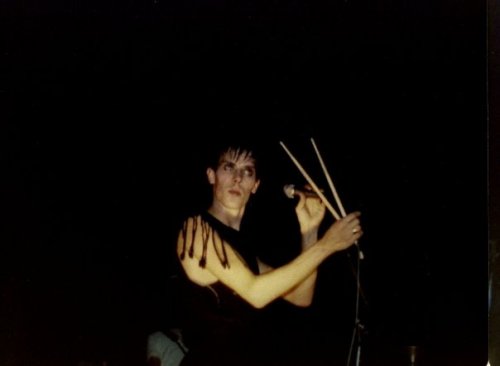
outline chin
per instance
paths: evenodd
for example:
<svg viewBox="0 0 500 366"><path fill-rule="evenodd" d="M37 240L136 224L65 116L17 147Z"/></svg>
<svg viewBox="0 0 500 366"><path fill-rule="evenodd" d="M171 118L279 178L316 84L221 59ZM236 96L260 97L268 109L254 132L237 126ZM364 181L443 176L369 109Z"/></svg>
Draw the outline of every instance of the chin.
<svg viewBox="0 0 500 366"><path fill-rule="evenodd" d="M247 202L248 201L243 198L245 197L232 197L232 198L225 201L225 205L229 208L234 209L239 209L243 208L246 204Z"/></svg>

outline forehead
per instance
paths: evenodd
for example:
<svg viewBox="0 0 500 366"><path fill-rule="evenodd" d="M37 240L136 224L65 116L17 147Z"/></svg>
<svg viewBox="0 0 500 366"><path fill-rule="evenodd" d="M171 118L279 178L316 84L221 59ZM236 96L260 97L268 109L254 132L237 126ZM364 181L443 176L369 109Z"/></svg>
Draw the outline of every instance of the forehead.
<svg viewBox="0 0 500 366"><path fill-rule="evenodd" d="M219 160L219 164L226 162L230 162L248 165L255 166L255 160L250 151L244 150L234 149L230 149L221 155Z"/></svg>

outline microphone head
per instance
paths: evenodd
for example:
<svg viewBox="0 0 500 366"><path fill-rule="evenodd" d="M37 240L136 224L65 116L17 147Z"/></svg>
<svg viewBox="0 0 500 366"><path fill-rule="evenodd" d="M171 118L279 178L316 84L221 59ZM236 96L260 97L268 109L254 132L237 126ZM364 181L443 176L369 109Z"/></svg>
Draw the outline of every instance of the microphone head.
<svg viewBox="0 0 500 366"><path fill-rule="evenodd" d="M284 194L288 197L288 198L293 199L295 195L295 185L293 184L288 184L283 187Z"/></svg>

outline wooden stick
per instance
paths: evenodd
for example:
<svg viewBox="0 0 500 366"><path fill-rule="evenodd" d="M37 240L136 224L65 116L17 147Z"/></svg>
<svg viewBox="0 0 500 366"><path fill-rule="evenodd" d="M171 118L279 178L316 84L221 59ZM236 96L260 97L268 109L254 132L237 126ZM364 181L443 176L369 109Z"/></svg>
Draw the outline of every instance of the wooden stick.
<svg viewBox="0 0 500 366"><path fill-rule="evenodd" d="M321 165L324 173L329 184L336 201L336 202L340 209L343 218L346 216L346 213L341 202L330 176L324 163L320 153L317 147L313 138L311 138L311 141L315 150ZM355 244L358 248L359 252L359 257L361 260L365 258L364 257L363 253L359 247L358 241L356 241ZM359 287L359 282L358 285ZM364 298L363 294L362 295Z"/></svg>
<svg viewBox="0 0 500 366"><path fill-rule="evenodd" d="M346 213L339 197L335 188L332 180L324 162L319 151L313 138L310 138L316 153L319 160L325 176L327 180L334 197L342 215L342 217L346 217Z"/></svg>
<svg viewBox="0 0 500 366"><path fill-rule="evenodd" d="M321 191L317 186L312 179L301 165L293 155L288 149L283 142L280 141L280 144L284 149L291 159L295 164L304 177L308 182L316 193L321 199L325 205L329 210L332 214L336 220L340 220L340 217L333 207L329 202Z"/></svg>

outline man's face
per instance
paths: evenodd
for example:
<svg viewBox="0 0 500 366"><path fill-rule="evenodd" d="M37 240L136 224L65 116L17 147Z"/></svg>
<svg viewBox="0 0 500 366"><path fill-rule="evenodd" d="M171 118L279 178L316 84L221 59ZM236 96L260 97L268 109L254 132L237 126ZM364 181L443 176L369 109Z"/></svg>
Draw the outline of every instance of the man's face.
<svg viewBox="0 0 500 366"><path fill-rule="evenodd" d="M252 193L256 192L261 180L256 178L256 172L254 159L246 153L238 153L234 151L229 151L222 155L219 161L218 167L215 171L210 168L207 171L209 181L213 186L214 199L229 209L241 209L246 205Z"/></svg>

